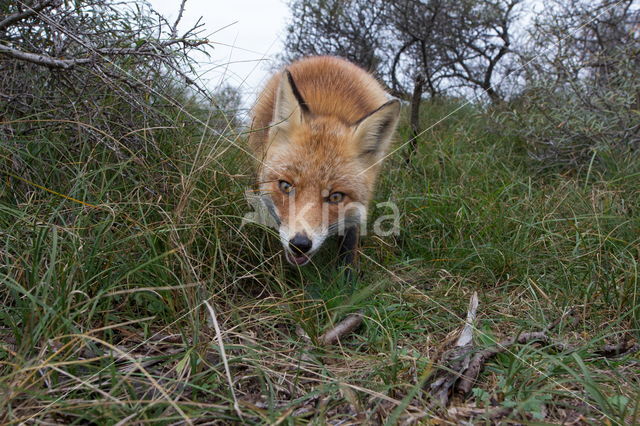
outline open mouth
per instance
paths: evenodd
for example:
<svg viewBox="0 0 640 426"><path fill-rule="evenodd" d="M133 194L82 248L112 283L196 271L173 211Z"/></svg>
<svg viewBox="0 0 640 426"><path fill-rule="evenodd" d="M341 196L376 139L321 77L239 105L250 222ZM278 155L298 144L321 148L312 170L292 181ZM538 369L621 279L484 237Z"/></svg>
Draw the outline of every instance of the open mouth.
<svg viewBox="0 0 640 426"><path fill-rule="evenodd" d="M292 264L295 265L302 266L306 264L310 261L310 257L304 254L295 255L289 251L285 249L286 257L287 261Z"/></svg>

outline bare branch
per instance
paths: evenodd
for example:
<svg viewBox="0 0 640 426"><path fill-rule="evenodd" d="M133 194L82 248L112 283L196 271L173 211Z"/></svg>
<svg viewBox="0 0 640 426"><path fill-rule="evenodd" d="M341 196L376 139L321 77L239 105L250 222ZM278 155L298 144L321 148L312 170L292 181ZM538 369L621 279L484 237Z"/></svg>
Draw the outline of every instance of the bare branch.
<svg viewBox="0 0 640 426"><path fill-rule="evenodd" d="M0 44L0 54L4 54L17 59L27 61L36 64L46 66L52 68L60 68L67 69L79 65L87 64L95 61L93 58L62 59L42 54L37 54L25 52Z"/></svg>
<svg viewBox="0 0 640 426"><path fill-rule="evenodd" d="M186 1L187 0L182 0L179 10L178 15L172 27L171 32L172 38L176 38L177 36L177 29L178 25L182 18L185 9Z"/></svg>
<svg viewBox="0 0 640 426"><path fill-rule="evenodd" d="M4 29L17 22L31 16L36 14L46 8L51 7L55 7L59 6L62 2L62 0L44 0L44 1L37 3L31 7L27 6L27 9L21 12L14 13L9 15L4 19L0 23L0 30Z"/></svg>

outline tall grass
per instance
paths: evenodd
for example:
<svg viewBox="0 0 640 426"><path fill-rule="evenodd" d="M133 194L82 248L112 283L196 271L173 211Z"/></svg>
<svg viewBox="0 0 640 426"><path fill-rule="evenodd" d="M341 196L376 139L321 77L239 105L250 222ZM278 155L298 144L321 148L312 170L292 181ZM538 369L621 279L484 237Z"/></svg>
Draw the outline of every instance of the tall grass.
<svg viewBox="0 0 640 426"><path fill-rule="evenodd" d="M108 146L71 140L76 124L63 133L41 128L0 147L3 177L0 211L1 248L0 285L0 418L3 422L118 423L206 421L264 423L293 423L422 421L434 417L450 423L462 420L461 415L433 406L421 386L438 355L462 324L469 294L480 292L478 341L490 342L518 330L540 330L570 307L578 307L577 323L562 323L556 335L578 349L562 354L526 345L502 355L489 365L469 400L478 406L513 407L512 419L556 422L581 417L585 422L628 423L639 417L637 359L595 359L589 354L604 343L638 337L638 283L640 194L637 189L638 163L631 159L613 173L596 167L570 174L541 173L528 158L525 145L495 125L491 115L467 106L424 133L410 168L398 154L388 159L379 186L377 201L394 200L401 209L401 233L395 237L366 237L361 258L362 275L355 287L347 284L334 267L333 255L327 252L306 269L297 270L283 263L278 240L269 229L240 224L249 207L242 194L251 184L251 161L243 150L244 135L234 126L204 127L213 117L193 107L167 110L167 129L132 128L142 140L140 161L117 158ZM313 339L346 313L358 308L366 310L365 326L336 348L319 348ZM454 102L425 104L423 122L427 127L458 107ZM206 301L215 309L232 378L229 382ZM312 338L309 342L295 333L298 325ZM399 141L407 140L409 126L402 126Z"/></svg>

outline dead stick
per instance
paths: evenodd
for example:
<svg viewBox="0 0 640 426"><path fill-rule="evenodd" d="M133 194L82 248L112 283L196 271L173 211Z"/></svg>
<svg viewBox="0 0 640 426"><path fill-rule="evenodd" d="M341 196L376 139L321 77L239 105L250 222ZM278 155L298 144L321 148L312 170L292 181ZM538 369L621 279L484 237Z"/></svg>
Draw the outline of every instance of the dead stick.
<svg viewBox="0 0 640 426"><path fill-rule="evenodd" d="M362 311L357 312L348 316L334 327L323 334L318 339L319 343L325 346L333 345L339 341L339 339L352 332L359 327L363 320L363 315Z"/></svg>
<svg viewBox="0 0 640 426"><path fill-rule="evenodd" d="M505 351L516 342L520 344L536 343L548 343L550 340L544 332L531 332L521 334L515 338L511 338L504 340L494 347L479 351L475 354L457 385L455 389L458 394L465 395L470 392L476 380L483 368L485 363L496 355Z"/></svg>
<svg viewBox="0 0 640 426"><path fill-rule="evenodd" d="M600 349L595 351L594 354L597 356L607 358L613 358L617 357L640 350L640 344L634 344L628 341L624 341L616 344L609 344L604 346Z"/></svg>
<svg viewBox="0 0 640 426"><path fill-rule="evenodd" d="M460 407L453 407L449 408L448 413L455 417L461 417L470 418L480 416L482 416L486 419L495 420L509 415L513 412L514 408L512 407L484 408L468 407L462 406Z"/></svg>

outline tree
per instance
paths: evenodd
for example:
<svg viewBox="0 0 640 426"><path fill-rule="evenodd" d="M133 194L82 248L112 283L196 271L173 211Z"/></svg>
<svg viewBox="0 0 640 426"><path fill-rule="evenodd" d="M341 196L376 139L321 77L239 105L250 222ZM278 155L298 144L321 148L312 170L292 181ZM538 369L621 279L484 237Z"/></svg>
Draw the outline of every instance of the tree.
<svg viewBox="0 0 640 426"><path fill-rule="evenodd" d="M495 79L499 73L498 68L506 55L513 53L512 48L513 29L518 18L517 7L523 0L492 0L480 2L469 1L455 2L445 9L443 19L450 24L443 40L439 47L448 71L444 78L450 78L462 85L475 89L479 89L487 95L493 103L501 101L506 97L496 86Z"/></svg>
<svg viewBox="0 0 640 426"><path fill-rule="evenodd" d="M290 4L292 16L285 45L287 60L306 55L330 54L344 57L377 74L393 95L410 101L411 107L410 119L414 140L420 133L419 121L421 100L426 92L430 97L460 93L460 89L484 94L493 102L500 102L505 97L496 85L497 75L505 72L506 68L500 68L506 57L512 54L512 32L518 18L517 7L523 0L458 0L293 0Z"/></svg>
<svg viewBox="0 0 640 426"><path fill-rule="evenodd" d="M286 59L291 60L301 56L312 55L334 55L346 58L371 72L376 72L380 69L387 40L386 33L388 29L386 18L388 3L384 0L293 0L290 4L292 12L292 19L287 28L287 37L285 43Z"/></svg>

